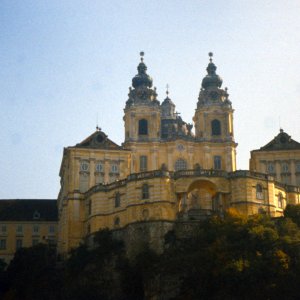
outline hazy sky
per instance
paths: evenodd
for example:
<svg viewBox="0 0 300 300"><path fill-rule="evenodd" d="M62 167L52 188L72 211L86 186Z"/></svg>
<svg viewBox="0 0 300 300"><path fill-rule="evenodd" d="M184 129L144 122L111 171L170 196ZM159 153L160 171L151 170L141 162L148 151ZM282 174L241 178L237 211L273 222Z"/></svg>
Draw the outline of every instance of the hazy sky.
<svg viewBox="0 0 300 300"><path fill-rule="evenodd" d="M191 122L193 116L202 79L206 74L209 50L213 52L218 74L223 78L223 87L227 86L235 113L234 118L235 138L238 143L237 158L238 169L247 169L250 151L266 144L278 133L280 126L296 140L300 141L300 75L300 0L273 1L229 1L170 1L114 1L18 0L0 0L0 109L1 181L0 198L56 198L59 191L59 170L64 147L74 145L94 132L98 116L99 124L112 140L120 144L124 138L123 111L132 77L136 74L140 51L145 51L145 61L161 102L165 97L165 85L170 84L170 96L185 121Z"/></svg>

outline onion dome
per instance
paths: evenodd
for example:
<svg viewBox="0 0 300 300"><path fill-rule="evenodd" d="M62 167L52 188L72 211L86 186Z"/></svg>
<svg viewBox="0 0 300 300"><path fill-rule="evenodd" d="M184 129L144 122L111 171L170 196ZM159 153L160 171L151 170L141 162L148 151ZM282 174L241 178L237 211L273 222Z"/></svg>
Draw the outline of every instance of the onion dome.
<svg viewBox="0 0 300 300"><path fill-rule="evenodd" d="M137 68L138 72L138 73L132 80L132 86L135 88L142 87L142 86L150 88L152 87L152 79L147 73L146 75L147 67L143 61L144 52L140 52L141 60L141 61Z"/></svg>
<svg viewBox="0 0 300 300"><path fill-rule="evenodd" d="M213 52L209 52L210 62L206 70L207 70L208 75L205 76L202 81L202 88L206 89L210 87L216 87L220 88L222 84L222 78L218 75L216 74L216 70L217 68L213 62L212 61Z"/></svg>

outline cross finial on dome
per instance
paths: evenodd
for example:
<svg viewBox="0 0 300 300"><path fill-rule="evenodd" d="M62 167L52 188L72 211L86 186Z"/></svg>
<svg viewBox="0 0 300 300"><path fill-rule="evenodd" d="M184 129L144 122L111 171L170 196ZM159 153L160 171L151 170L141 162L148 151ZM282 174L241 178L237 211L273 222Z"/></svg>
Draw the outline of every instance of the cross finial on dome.
<svg viewBox="0 0 300 300"><path fill-rule="evenodd" d="M210 58L210 60L209 58L210 62L212 62L213 52L209 52L208 54Z"/></svg>
<svg viewBox="0 0 300 300"><path fill-rule="evenodd" d="M167 84L166 87L166 92L168 98L169 92L169 84Z"/></svg>
<svg viewBox="0 0 300 300"><path fill-rule="evenodd" d="M143 62L143 61L144 57L143 59L145 53L143 52L145 51L141 51L140 54L141 58L141 62Z"/></svg>

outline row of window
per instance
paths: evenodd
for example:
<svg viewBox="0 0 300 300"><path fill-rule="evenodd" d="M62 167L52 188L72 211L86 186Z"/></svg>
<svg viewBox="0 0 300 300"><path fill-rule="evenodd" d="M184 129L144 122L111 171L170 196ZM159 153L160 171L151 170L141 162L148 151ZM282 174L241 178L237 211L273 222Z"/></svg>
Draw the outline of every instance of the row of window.
<svg viewBox="0 0 300 300"><path fill-rule="evenodd" d="M4 224L0 226L0 229L2 234L7 233L8 230L8 226ZM38 225L33 225L32 228L32 232L35 233L39 233L40 229L40 226ZM23 233L23 225L17 225L16 229L16 233ZM49 225L48 230L49 233L55 233L55 226L53 225Z"/></svg>
<svg viewBox="0 0 300 300"><path fill-rule="evenodd" d="M86 172L89 171L89 163L86 161L82 161L80 165L80 171ZM96 172L104 172L104 164L100 162L98 162L97 164L96 162L95 168ZM110 167L110 172L113 173L119 173L119 165L117 164L111 164Z"/></svg>
<svg viewBox="0 0 300 300"><path fill-rule="evenodd" d="M141 190L141 199L146 200L150 198L149 187L149 185L147 184L143 184ZM118 192L116 192L114 198L114 204L115 208L120 207L121 205L121 194ZM89 200L88 209L88 214L90 215L92 211L91 202L91 200Z"/></svg>
<svg viewBox="0 0 300 300"><path fill-rule="evenodd" d="M259 200L264 200L264 194L262 185L258 184L256 186L256 198ZM282 193L279 193L277 197L277 205L279 208L283 208L284 204L284 199Z"/></svg>
<svg viewBox="0 0 300 300"><path fill-rule="evenodd" d="M175 163L175 171L184 170L188 169L187 168L187 161L183 159L178 159ZM147 171L147 156L140 156L140 172L144 172ZM222 168L221 160L221 156L214 156L214 169L219 170Z"/></svg>
<svg viewBox="0 0 300 300"><path fill-rule="evenodd" d="M148 135L148 121L145 119L140 119L138 123L138 135ZM212 121L211 122L211 133L213 136L217 136L221 135L221 123L219 120L215 119Z"/></svg>
<svg viewBox="0 0 300 300"><path fill-rule="evenodd" d="M7 246L7 240L5 239L0 239L0 250L6 250ZM17 250L23 247L23 239L16 239L15 249ZM39 244L41 241L38 239L32 239L32 243L31 246L35 246ZM48 239L48 243L52 245L56 243L54 239Z"/></svg>
<svg viewBox="0 0 300 300"><path fill-rule="evenodd" d="M268 162L267 165L267 170L266 168L267 173L274 174L276 173L275 164L274 162ZM289 163L285 162L283 162L279 165L281 165L281 171L282 173L286 173L290 171ZM296 162L295 167L295 171L300 173L300 162Z"/></svg>

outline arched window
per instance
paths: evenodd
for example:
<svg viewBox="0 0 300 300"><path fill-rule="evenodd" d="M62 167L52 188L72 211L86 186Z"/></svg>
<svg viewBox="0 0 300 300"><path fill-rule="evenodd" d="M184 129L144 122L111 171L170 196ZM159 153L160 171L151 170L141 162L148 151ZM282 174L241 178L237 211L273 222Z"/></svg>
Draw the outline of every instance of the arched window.
<svg viewBox="0 0 300 300"><path fill-rule="evenodd" d="M149 199L149 188L148 184L143 184L142 189L142 199Z"/></svg>
<svg viewBox="0 0 300 300"><path fill-rule="evenodd" d="M115 195L115 207L120 207L121 201L120 197L120 193L118 191Z"/></svg>
<svg viewBox="0 0 300 300"><path fill-rule="evenodd" d="M215 119L211 122L212 135L221 135L221 122L219 120Z"/></svg>
<svg viewBox="0 0 300 300"><path fill-rule="evenodd" d="M279 208L283 208L283 197L281 193L279 193L278 196L278 206Z"/></svg>
<svg viewBox="0 0 300 300"><path fill-rule="evenodd" d="M263 189L261 185L259 184L257 184L256 187L256 198L260 200L263 200L264 198Z"/></svg>
<svg viewBox="0 0 300 300"><path fill-rule="evenodd" d="M183 159L178 159L175 164L175 171L182 170L186 170L187 168L187 162Z"/></svg>
<svg viewBox="0 0 300 300"><path fill-rule="evenodd" d="M140 119L142 120L139 120L138 133L140 135L148 135L148 121L144 119Z"/></svg>

